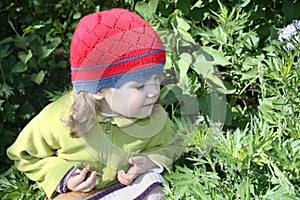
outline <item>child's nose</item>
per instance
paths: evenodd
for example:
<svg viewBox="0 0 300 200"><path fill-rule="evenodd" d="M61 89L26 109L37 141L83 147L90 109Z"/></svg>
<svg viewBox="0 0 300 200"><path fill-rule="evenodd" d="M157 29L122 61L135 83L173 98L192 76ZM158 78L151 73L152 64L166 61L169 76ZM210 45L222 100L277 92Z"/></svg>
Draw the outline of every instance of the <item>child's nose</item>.
<svg viewBox="0 0 300 200"><path fill-rule="evenodd" d="M160 88L158 84L153 84L149 85L147 92L147 96L150 98L157 96L158 96L160 92Z"/></svg>

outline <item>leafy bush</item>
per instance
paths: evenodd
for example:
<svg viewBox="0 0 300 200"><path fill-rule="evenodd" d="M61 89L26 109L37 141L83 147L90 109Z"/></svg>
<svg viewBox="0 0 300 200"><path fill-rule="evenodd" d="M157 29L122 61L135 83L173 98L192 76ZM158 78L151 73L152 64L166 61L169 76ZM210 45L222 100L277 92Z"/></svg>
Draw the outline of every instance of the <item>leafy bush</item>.
<svg viewBox="0 0 300 200"><path fill-rule="evenodd" d="M2 200L10 200L21 199L25 200L42 199L45 197L45 193L40 190L36 183L34 183L27 178L24 174L18 171L15 167L11 167L9 170L0 176L0 181L1 185L0 190L0 195Z"/></svg>
<svg viewBox="0 0 300 200"><path fill-rule="evenodd" d="M228 132L224 135L220 130L212 128L206 128L199 129L190 125L185 127L192 133L187 138L187 144L189 147L184 158L186 160L179 162L173 173L168 174L166 177L169 181L169 185L166 185L165 191L168 195L168 199L278 199L299 199L299 177L300 173L298 169L299 163L300 148L299 146L300 140L292 139L285 140L284 128L276 130L265 122L261 117L254 117L244 130L237 129L232 132ZM214 144L213 148L207 145ZM214 138L213 143L211 138Z"/></svg>

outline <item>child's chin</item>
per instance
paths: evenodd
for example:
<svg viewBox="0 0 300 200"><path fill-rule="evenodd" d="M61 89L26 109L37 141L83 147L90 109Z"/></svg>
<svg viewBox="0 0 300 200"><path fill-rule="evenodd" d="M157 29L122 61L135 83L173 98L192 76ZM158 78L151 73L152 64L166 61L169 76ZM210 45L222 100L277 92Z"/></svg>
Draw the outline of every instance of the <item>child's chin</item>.
<svg viewBox="0 0 300 200"><path fill-rule="evenodd" d="M151 115L153 110L153 105L152 107L147 109L148 110L141 110L135 117L135 118L140 119L146 118L150 116Z"/></svg>

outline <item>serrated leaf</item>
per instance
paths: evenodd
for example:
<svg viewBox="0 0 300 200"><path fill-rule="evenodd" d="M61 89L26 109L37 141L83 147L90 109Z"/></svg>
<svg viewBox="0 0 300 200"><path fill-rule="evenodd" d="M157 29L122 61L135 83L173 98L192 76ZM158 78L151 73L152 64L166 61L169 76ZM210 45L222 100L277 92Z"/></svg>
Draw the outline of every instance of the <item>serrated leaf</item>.
<svg viewBox="0 0 300 200"><path fill-rule="evenodd" d="M17 189L16 191L11 192L5 195L4 196L2 199L3 200L14 200L23 199L24 195L25 194L20 193Z"/></svg>
<svg viewBox="0 0 300 200"><path fill-rule="evenodd" d="M215 62L215 64L223 66L229 65L232 63L225 57L224 53L221 52L217 50L212 48L212 47L205 46L201 47L208 53L212 56Z"/></svg>
<svg viewBox="0 0 300 200"><path fill-rule="evenodd" d="M14 94L13 92L13 88L8 85L5 83L1 85L0 86L1 90L0 91L0 97L6 97L4 98L8 99L8 97Z"/></svg>

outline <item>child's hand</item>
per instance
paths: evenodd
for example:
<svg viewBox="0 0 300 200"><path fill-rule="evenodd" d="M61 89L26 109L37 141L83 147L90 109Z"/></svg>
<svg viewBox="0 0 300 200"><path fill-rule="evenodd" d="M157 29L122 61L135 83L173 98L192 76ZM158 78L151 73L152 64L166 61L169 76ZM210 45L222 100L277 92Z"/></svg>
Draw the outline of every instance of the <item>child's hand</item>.
<svg viewBox="0 0 300 200"><path fill-rule="evenodd" d="M94 187L97 179L95 170L94 170L86 180L86 176L90 169L90 168L89 164L82 169L76 169L71 175L67 182L67 188L75 192L87 192L91 191Z"/></svg>
<svg viewBox="0 0 300 200"><path fill-rule="evenodd" d="M139 175L144 173L150 169L154 168L156 165L154 162L147 157L145 156L134 156L129 159L129 163L133 165L128 171L127 173L122 170L118 171L118 173L117 177L120 183L126 185L128 185L132 183L134 179L138 177Z"/></svg>

